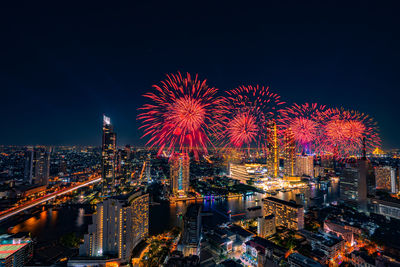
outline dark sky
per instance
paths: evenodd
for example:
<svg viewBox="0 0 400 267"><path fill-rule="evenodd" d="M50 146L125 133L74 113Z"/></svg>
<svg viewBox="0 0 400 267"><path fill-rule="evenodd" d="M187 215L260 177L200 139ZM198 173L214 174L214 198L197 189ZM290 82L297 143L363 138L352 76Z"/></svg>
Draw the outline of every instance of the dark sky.
<svg viewBox="0 0 400 267"><path fill-rule="evenodd" d="M110 116L118 135L118 144L143 144L136 119L137 109L145 99L141 96L168 73L177 71L199 73L201 78L207 78L210 85L225 90L244 84L268 85L288 103L316 102L330 106L340 106L368 113L378 121L385 149L400 147L400 120L398 116L400 97L400 32L399 9L395 1L297 1L277 0L258 5L245 0L238 4L226 1L207 5L202 1L187 1L179 4L172 1L128 1L130 5L114 5L117 1L102 3L98 1L37 1L19 2L13 6L2 6L0 10L0 107L2 115L0 144L101 144L101 117L104 112Z"/></svg>

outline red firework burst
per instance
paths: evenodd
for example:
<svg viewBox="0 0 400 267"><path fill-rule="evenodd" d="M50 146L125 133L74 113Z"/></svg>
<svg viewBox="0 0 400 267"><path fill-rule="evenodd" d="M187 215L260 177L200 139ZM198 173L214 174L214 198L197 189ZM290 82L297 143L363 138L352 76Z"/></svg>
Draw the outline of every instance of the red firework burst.
<svg viewBox="0 0 400 267"><path fill-rule="evenodd" d="M209 125L213 122L214 118L218 113L218 109L220 102L220 98L216 97L217 89L210 87L206 84L206 80L200 80L196 74L193 78L188 72L185 77L179 72L176 74L170 74L160 85L153 85L154 91L145 94L144 96L152 101L152 104L146 104L139 110L144 111L137 117L143 124L140 128L144 129L144 136L151 136L147 143L151 147L159 147L158 153L162 153L165 148L169 153L176 149L188 152L194 152L196 158L200 151L207 152L207 145L211 144L209 139L210 131Z"/></svg>
<svg viewBox="0 0 400 267"><path fill-rule="evenodd" d="M339 158L345 158L351 156L361 155L363 146L363 140L365 137L366 143L366 148L367 152L371 152L375 147L380 146L381 141L378 132L377 123L369 115L356 111L340 109L334 109L329 114L330 118L325 127L325 147L329 148L332 154Z"/></svg>
<svg viewBox="0 0 400 267"><path fill-rule="evenodd" d="M321 144L323 136L322 126L326 117L325 112L327 111L326 106L315 103L310 104L306 103L301 105L296 104L281 111L280 117L278 121L279 123L280 133L291 132L296 145L297 151L308 153L316 153L320 154L322 149Z"/></svg>
<svg viewBox="0 0 400 267"><path fill-rule="evenodd" d="M221 108L223 115L219 117L217 124L218 132L217 138L224 147L231 145L237 148L245 146L249 147L253 145L256 146L262 146L266 140L266 136L267 122L272 119L278 110L280 105L285 104L280 100L280 96L270 91L269 87L257 86L241 86L232 90L228 91Z"/></svg>

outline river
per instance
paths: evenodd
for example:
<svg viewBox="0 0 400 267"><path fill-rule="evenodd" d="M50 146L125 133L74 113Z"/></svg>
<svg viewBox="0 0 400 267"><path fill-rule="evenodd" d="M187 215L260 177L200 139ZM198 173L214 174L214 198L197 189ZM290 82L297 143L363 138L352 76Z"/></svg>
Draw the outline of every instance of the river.
<svg viewBox="0 0 400 267"><path fill-rule="evenodd" d="M38 243L56 241L63 235L67 233L74 232L80 235L86 232L88 226L91 222L91 215L92 209L89 207L82 207L66 206L58 209L44 209L35 213L29 218L17 224L13 225L12 221L2 225L3 232L8 228L10 233L29 232L37 239ZM266 195L255 194L250 196L228 199L205 199L200 202L203 206L204 213L214 213L214 216L204 216L204 222L213 225L232 219L233 220L244 217L248 213L247 208L262 204L260 200ZM150 206L150 235L161 233L166 230L174 226L182 227L182 214L184 214L188 205L194 202L179 202L175 204L164 203ZM303 204L306 208L313 205L322 205L337 200L339 196L339 188L338 183L333 183L324 190L318 185L314 187L293 190L289 192L279 192L275 197L285 200L295 200L298 204ZM304 197L298 195L302 193ZM228 215L228 210L231 215Z"/></svg>

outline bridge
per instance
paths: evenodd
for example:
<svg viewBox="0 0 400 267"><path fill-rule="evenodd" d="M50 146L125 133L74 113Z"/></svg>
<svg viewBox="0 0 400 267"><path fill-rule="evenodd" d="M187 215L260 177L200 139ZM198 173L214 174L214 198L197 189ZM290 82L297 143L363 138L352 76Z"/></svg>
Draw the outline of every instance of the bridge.
<svg viewBox="0 0 400 267"><path fill-rule="evenodd" d="M57 197L68 193L91 184L96 183L101 181L101 177L96 177L84 182L81 182L66 188L60 190L32 200L28 201L17 207L14 207L4 211L0 212L0 221L6 220L6 219L15 215L21 212L36 206L53 199Z"/></svg>

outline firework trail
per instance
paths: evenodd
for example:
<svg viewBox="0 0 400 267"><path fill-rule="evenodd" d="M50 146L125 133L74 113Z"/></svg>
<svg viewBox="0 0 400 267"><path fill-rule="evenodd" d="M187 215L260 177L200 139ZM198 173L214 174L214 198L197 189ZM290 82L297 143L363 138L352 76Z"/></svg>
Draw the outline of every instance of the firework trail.
<svg viewBox="0 0 400 267"><path fill-rule="evenodd" d="M329 115L330 119L327 123L324 128L326 138L325 139L325 147L330 150L333 155L338 158L346 158L350 156L354 156L361 155L363 146L363 140L365 137L366 143L366 148L367 152L371 152L375 147L379 147L381 142L378 131L377 124L373 119L373 118L366 114L351 110L337 109L332 109Z"/></svg>
<svg viewBox="0 0 400 267"><path fill-rule="evenodd" d="M211 145L210 136L213 130L209 127L213 122L218 113L221 100L216 95L217 89L207 85L205 80L200 80L197 74L193 77L188 72L185 76L179 72L176 74L169 74L165 80L161 81L161 85L153 85L153 92L149 92L143 95L153 103L149 104L144 104L140 109L142 113L138 115L138 119L143 123L141 127L144 131L143 137L149 136L147 144L151 147L158 147L159 154L166 150L170 153L178 150L181 152L193 152L197 158L200 152L207 153L207 146Z"/></svg>
<svg viewBox="0 0 400 267"><path fill-rule="evenodd" d="M268 121L274 118L280 107L284 102L280 101L280 96L270 91L269 87L257 86L242 86L228 91L226 97L224 97L221 107L221 115L216 122L217 135L217 139L223 147L233 146L234 148L253 147L265 147Z"/></svg>

